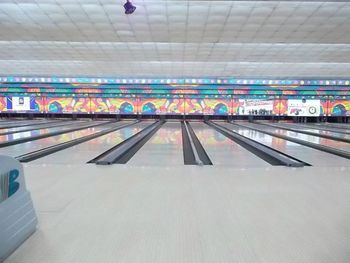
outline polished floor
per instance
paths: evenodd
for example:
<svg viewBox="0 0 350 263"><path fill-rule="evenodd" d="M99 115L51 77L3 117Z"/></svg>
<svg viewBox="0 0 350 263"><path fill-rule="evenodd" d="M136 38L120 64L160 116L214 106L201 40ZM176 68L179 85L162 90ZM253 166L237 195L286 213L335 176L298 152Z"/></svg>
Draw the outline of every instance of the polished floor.
<svg viewBox="0 0 350 263"><path fill-rule="evenodd" d="M313 166L300 168L277 167L271 165L202 122L191 122L191 126L212 162L213 166L184 166L181 127L178 121L167 121L132 158L126 165L97 166L86 162L140 131L153 122L145 121L119 130L25 164L24 168L27 186L31 192L39 220L38 231L7 259L4 263L125 262L176 262L193 263L198 262L281 263L349 263L350 239L350 160L245 128L222 122L220 124L247 137L307 162ZM94 133L116 125L108 123L103 125L1 148L0 153L16 156ZM257 124L243 123L248 126L255 126L262 130L269 130L349 151L350 144ZM71 128L68 123L64 127L42 128L28 132L16 133L16 137L0 137L4 140L16 139ZM73 127L84 126L86 122L78 122ZM0 134L1 128L6 124L0 123ZM126 119L123 124L132 122Z"/></svg>
<svg viewBox="0 0 350 263"><path fill-rule="evenodd" d="M299 169L280 167L241 169L235 169L224 167L197 167L181 166L176 168L136 167L118 165L111 167L88 165L41 165L27 164L25 168L27 183L32 195L39 220L38 231L4 262L9 263L45 263L82 262L87 263L104 262L108 263L121 262L226 262L263 263L267 262L304 263L349 263L350 239L349 225L350 213L350 168L323 168L307 167Z"/></svg>

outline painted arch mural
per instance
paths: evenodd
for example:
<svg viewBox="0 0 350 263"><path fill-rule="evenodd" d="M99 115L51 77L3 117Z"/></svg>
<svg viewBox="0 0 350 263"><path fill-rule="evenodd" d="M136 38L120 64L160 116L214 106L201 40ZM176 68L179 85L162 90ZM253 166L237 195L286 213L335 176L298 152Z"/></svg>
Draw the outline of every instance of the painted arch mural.
<svg viewBox="0 0 350 263"><path fill-rule="evenodd" d="M75 97L13 96L0 96L0 112L21 112L74 113L97 114L101 113L108 114L123 114L128 115L132 114L155 115L215 115L219 116L232 115L273 115L296 116L350 116L350 99L303 99L298 97L288 98L259 98L240 96L234 96L222 98L184 97L165 98L147 97L120 97L116 98L94 97Z"/></svg>

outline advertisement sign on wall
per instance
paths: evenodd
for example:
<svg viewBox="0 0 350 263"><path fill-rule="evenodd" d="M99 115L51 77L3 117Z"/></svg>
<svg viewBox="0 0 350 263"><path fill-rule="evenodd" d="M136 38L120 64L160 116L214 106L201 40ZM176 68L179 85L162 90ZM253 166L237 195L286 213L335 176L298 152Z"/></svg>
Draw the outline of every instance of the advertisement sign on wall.
<svg viewBox="0 0 350 263"><path fill-rule="evenodd" d="M296 99L289 99L288 102L288 115L291 116L320 116L320 111L321 105L320 100L316 100Z"/></svg>
<svg viewBox="0 0 350 263"><path fill-rule="evenodd" d="M30 97L7 97L7 110L12 111L20 112L27 111L35 110L35 99Z"/></svg>
<svg viewBox="0 0 350 263"><path fill-rule="evenodd" d="M274 101L272 100L249 99L239 99L239 103L240 105L238 109L239 116L240 115L270 115L274 114L273 111Z"/></svg>

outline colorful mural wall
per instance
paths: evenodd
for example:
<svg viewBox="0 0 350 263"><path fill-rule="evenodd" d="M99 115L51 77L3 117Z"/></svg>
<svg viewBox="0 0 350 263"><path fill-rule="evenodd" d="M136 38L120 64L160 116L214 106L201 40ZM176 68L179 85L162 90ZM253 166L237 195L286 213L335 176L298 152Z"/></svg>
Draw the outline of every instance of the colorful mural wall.
<svg viewBox="0 0 350 263"><path fill-rule="evenodd" d="M135 98L91 98L90 107L90 112L93 113L101 113L122 114L137 114L138 110L138 100Z"/></svg>
<svg viewBox="0 0 350 263"><path fill-rule="evenodd" d="M297 116L350 116L350 81L340 80L251 80L228 79L224 80L212 79L177 79L165 80L161 79L141 80L78 78L32 78L0 77L0 112L33 112L107 114L179 115L274 115Z"/></svg>
<svg viewBox="0 0 350 263"><path fill-rule="evenodd" d="M0 97L0 112L3 112L7 110L6 105L6 97Z"/></svg>
<svg viewBox="0 0 350 263"><path fill-rule="evenodd" d="M184 100L184 110L185 114L192 115L230 115L232 111L232 100L227 98L223 99L207 98L187 98L185 99Z"/></svg>
<svg viewBox="0 0 350 263"><path fill-rule="evenodd" d="M183 98L123 98L83 97L32 97L30 103L30 108L27 110L14 110L13 103L9 106L9 97L0 97L0 112L7 112L67 113L108 114L120 114L128 115L133 114L156 115L215 115L219 116L236 115L270 115L293 116L350 116L350 100L320 99L302 99L296 98L284 99L268 99L238 98L226 98L222 99L208 98L191 98L187 97Z"/></svg>
<svg viewBox="0 0 350 263"><path fill-rule="evenodd" d="M90 99L88 98L84 98L62 97L47 97L45 103L46 107L46 111L50 113L90 113Z"/></svg>
<svg viewBox="0 0 350 263"><path fill-rule="evenodd" d="M328 114L332 116L350 116L350 100L329 100L328 103Z"/></svg>
<svg viewBox="0 0 350 263"><path fill-rule="evenodd" d="M45 102L43 97L35 97L34 108L34 112L45 112Z"/></svg>
<svg viewBox="0 0 350 263"><path fill-rule="evenodd" d="M169 114L175 115L184 114L184 110L183 99L173 98L174 99L160 98L140 98L139 103L139 113L142 114L148 115Z"/></svg>

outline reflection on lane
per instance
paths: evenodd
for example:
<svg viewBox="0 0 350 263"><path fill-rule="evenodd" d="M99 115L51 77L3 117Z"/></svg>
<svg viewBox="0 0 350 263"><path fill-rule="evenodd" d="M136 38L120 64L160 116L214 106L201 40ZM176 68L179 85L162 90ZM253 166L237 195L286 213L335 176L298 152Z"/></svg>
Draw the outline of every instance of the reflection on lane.
<svg viewBox="0 0 350 263"><path fill-rule="evenodd" d="M350 132L350 123L310 123L306 125L310 126L319 127L336 128L340 128L341 130L346 129L348 129Z"/></svg>
<svg viewBox="0 0 350 263"><path fill-rule="evenodd" d="M199 122L191 122L191 125L194 131L214 165L225 165L235 167L262 167L271 166L268 163L256 156L217 131L206 124ZM222 124L220 121L218 124Z"/></svg>
<svg viewBox="0 0 350 263"><path fill-rule="evenodd" d="M152 137L131 159L127 164L130 165L162 166L175 165L184 165L183 157L182 144L182 139L181 126L180 122L166 122Z"/></svg>
<svg viewBox="0 0 350 263"><path fill-rule="evenodd" d="M260 130L264 130L291 137L299 139L306 141L323 145L343 150L348 151L350 151L350 144L343 142L336 141L324 138L322 138L315 136L294 132L272 127L268 127L268 126L248 123L244 123L244 125L260 129Z"/></svg>
<svg viewBox="0 0 350 263"><path fill-rule="evenodd" d="M316 126L315 128L309 127L305 127L301 125L287 124L279 124L277 125L283 128L283 127L295 129L297 129L301 131L304 131L316 133L322 135L326 135L343 138L350 139L350 133L349 135L335 131L326 131L319 129L318 130ZM344 131L340 131L340 132L344 132L347 130L342 130Z"/></svg>
<svg viewBox="0 0 350 263"><path fill-rule="evenodd" d="M0 136L0 143L2 142L15 140L18 139L32 137L36 136L53 132L71 129L83 126L84 125L88 125L91 123L80 122L75 125L60 126L59 127L45 128L42 129L29 131L25 132L21 132L12 134L4 135Z"/></svg>
<svg viewBox="0 0 350 263"><path fill-rule="evenodd" d="M151 124L151 122L142 122L107 134L77 145L55 153L39 159L34 161L33 163L46 164L81 164L87 162L118 144L140 131L146 126Z"/></svg>
<svg viewBox="0 0 350 263"><path fill-rule="evenodd" d="M62 126L66 125L66 126L70 125L79 124L83 122L86 122L87 124L87 121L66 121L62 122L62 121L60 122L49 123L44 123L39 125L23 126L14 127L14 128L1 129L0 132L0 133L15 132L19 132L28 130L32 129L39 130L37 129L51 128L49 127L50 125L57 126Z"/></svg>
<svg viewBox="0 0 350 263"><path fill-rule="evenodd" d="M110 125L103 126L93 127L73 132L63 134L32 141L27 142L14 145L2 148L0 148L0 153L12 156L17 156L47 147L60 143L70 140L76 139L90 134L96 132L100 131L103 129L110 127Z"/></svg>
<svg viewBox="0 0 350 263"><path fill-rule="evenodd" d="M268 135L261 132L256 131L245 128L240 127L230 124L224 124L224 126L237 132L242 135L252 139L261 143L265 145L280 151L312 165L321 166L337 166L335 167L343 166L347 166L350 164L350 160L343 158L308 147L286 140Z"/></svg>
<svg viewBox="0 0 350 263"><path fill-rule="evenodd" d="M235 126L228 124L229 125L224 125L224 126L237 132L241 135L263 143L271 147L276 148L283 149L288 143L295 144L276 137L269 136L260 132L253 130L237 128Z"/></svg>
<svg viewBox="0 0 350 263"><path fill-rule="evenodd" d="M28 127L31 125L48 124L52 122L56 121L58 120L44 120L30 121L26 120L24 121L15 121L1 122L0 125L0 131L3 132L3 131L8 128L3 128L5 127L12 126L8 129L12 128L19 127ZM22 126L25 125L27 126Z"/></svg>

